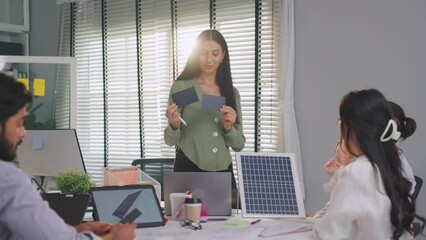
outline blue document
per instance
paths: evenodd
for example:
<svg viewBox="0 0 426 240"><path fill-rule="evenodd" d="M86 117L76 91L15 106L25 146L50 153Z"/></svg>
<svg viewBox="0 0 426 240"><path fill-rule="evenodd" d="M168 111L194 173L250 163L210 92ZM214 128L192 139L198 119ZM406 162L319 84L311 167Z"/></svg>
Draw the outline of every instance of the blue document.
<svg viewBox="0 0 426 240"><path fill-rule="evenodd" d="M219 111L222 106L225 105L226 101L226 98L223 96L217 96L207 95L203 95L203 97L202 108L206 110Z"/></svg>
<svg viewBox="0 0 426 240"><path fill-rule="evenodd" d="M197 95L194 87L193 87L177 92L171 95L173 102L179 106L179 108L181 108L187 105L198 101L198 97Z"/></svg>

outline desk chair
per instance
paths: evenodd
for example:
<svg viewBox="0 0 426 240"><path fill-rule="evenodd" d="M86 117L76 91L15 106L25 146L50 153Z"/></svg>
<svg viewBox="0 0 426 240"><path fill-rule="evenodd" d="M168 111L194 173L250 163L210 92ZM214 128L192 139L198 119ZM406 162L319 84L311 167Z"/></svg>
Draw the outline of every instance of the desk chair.
<svg viewBox="0 0 426 240"><path fill-rule="evenodd" d="M414 199L415 201L422 187L423 182L422 178L418 177L419 176L414 176L416 183L415 189L412 195L412 196Z"/></svg>
<svg viewBox="0 0 426 240"><path fill-rule="evenodd" d="M161 201L164 201L163 173L166 172L172 172L173 170L174 162L174 158L146 158L142 159L137 159L132 162L132 166L137 166L144 172L153 178L161 184Z"/></svg>

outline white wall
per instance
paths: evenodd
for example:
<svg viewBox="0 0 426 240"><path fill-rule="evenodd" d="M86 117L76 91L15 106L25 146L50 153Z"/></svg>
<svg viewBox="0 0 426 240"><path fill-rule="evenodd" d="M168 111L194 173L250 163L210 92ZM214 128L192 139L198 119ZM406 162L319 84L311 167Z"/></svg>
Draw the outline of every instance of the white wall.
<svg viewBox="0 0 426 240"><path fill-rule="evenodd" d="M414 118L417 122L418 128L415 134L400 145L416 174L426 180L426 106L426 1L420 0L320 0L296 0L295 7L296 54L295 89L296 116L300 133L302 157L306 191L306 204L308 213L312 215L328 198L321 186L329 179L322 169L324 163L332 156L337 136L338 104L341 97L350 90L367 87L374 87L383 92L387 98L398 103L404 108L406 115ZM418 210L421 215L426 216L426 191L424 186L418 198Z"/></svg>

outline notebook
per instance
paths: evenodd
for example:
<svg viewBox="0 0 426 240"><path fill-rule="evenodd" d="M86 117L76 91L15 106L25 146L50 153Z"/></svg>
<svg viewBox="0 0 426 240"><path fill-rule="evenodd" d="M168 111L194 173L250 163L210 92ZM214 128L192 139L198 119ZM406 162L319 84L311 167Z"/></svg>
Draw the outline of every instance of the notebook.
<svg viewBox="0 0 426 240"><path fill-rule="evenodd" d="M114 186L93 187L89 190L93 201L94 220L106 222L113 224L115 224L119 222L135 209L139 210L142 214L135 219L138 228L145 227L165 226L165 219L154 188L152 185L136 185Z"/></svg>
<svg viewBox="0 0 426 240"><path fill-rule="evenodd" d="M47 201L51 209L52 209L68 224L73 226L77 225L81 223L83 219L90 201L90 195L76 195L53 193L42 193L42 198Z"/></svg>
<svg viewBox="0 0 426 240"><path fill-rule="evenodd" d="M194 198L201 198L202 206L209 216L230 216L232 212L232 206L231 208L232 200L231 177L231 172L165 172L163 176L164 190L164 194L165 212L169 217L171 214L170 200L169 193L184 193L188 190L190 190Z"/></svg>

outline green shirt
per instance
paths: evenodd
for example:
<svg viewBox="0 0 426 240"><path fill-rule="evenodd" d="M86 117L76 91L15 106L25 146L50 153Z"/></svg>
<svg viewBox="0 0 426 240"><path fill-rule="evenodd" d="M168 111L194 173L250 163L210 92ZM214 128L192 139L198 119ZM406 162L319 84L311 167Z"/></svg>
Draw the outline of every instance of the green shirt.
<svg viewBox="0 0 426 240"><path fill-rule="evenodd" d="M236 100L236 111L239 122L234 124L230 132L224 133L222 124L220 111L210 111L202 109L202 104L204 91L195 80L178 80L173 83L170 91L169 100L169 104L173 102L171 98L172 94L194 86L199 101L185 106L181 111L181 116L188 125L181 124L180 129L173 130L169 123L164 132L164 138L167 145L172 146L178 146L192 162L196 164L200 169L208 171L217 171L226 170L231 163L232 159L229 149L230 146L234 151L240 151L244 148L245 142L245 138L243 134L242 117L239 91L234 88L234 93Z"/></svg>

